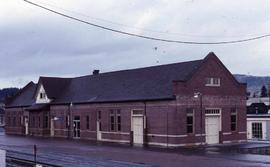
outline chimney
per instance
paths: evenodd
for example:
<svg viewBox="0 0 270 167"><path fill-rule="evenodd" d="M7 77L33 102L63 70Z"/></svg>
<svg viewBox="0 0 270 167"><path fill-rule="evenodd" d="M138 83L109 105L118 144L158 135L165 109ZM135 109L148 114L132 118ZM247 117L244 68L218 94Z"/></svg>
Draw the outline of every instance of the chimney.
<svg viewBox="0 0 270 167"><path fill-rule="evenodd" d="M99 74L99 70L93 70L93 75L98 75Z"/></svg>

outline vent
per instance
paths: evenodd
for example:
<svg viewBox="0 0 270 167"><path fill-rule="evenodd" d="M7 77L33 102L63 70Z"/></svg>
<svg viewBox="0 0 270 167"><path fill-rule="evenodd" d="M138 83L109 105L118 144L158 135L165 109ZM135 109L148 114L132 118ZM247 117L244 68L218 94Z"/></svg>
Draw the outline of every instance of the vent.
<svg viewBox="0 0 270 167"><path fill-rule="evenodd" d="M99 74L99 70L93 70L93 75L98 75Z"/></svg>

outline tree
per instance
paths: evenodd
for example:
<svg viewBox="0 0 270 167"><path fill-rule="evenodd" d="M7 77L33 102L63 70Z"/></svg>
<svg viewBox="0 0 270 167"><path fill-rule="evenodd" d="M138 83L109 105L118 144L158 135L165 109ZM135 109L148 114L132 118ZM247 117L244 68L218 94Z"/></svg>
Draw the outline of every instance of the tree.
<svg viewBox="0 0 270 167"><path fill-rule="evenodd" d="M261 97L267 97L268 96L267 89L264 84L261 89Z"/></svg>

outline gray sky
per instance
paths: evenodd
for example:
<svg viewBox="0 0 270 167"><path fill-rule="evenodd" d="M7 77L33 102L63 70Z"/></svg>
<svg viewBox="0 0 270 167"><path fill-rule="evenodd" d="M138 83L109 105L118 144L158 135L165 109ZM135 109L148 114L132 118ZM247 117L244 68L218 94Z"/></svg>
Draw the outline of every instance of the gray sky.
<svg viewBox="0 0 270 167"><path fill-rule="evenodd" d="M232 73L270 76L270 38L238 44L218 45L188 45L157 42L113 33L73 21L28 4L21 0L0 0L0 88L14 86L22 87L28 82L32 80L36 82L39 76L59 76L63 77L87 75L91 73L93 69L100 69L101 72L171 63L204 58L209 51L214 51ZM240 39L270 33L270 0L257 0L251 1L241 0L235 1L219 0L121 0L33 0L32 1L43 5L72 16L101 25L138 34L170 39L208 42Z"/></svg>

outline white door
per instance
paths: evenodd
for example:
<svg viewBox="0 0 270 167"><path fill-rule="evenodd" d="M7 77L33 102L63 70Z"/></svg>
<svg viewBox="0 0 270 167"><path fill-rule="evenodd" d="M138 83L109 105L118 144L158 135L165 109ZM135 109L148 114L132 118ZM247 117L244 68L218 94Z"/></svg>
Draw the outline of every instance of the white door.
<svg viewBox="0 0 270 167"><path fill-rule="evenodd" d="M27 116L25 119L25 135L28 135L29 133L29 122Z"/></svg>
<svg viewBox="0 0 270 167"><path fill-rule="evenodd" d="M101 136L101 126L100 121L97 121L97 140L101 140L102 139Z"/></svg>
<svg viewBox="0 0 270 167"><path fill-rule="evenodd" d="M53 137L54 135L54 119L51 119L50 124L50 136Z"/></svg>
<svg viewBox="0 0 270 167"><path fill-rule="evenodd" d="M205 124L206 136L206 143L209 144L218 144L219 142L219 135L220 125L220 121L219 116L206 116Z"/></svg>
<svg viewBox="0 0 270 167"><path fill-rule="evenodd" d="M133 117L133 143L136 144L143 144L143 117Z"/></svg>

